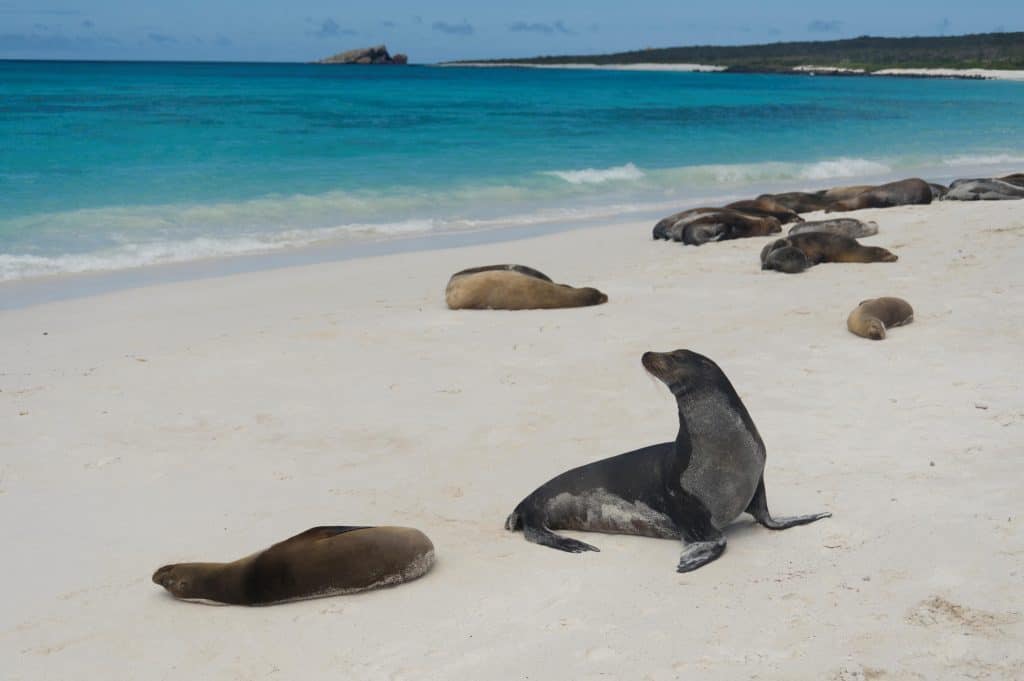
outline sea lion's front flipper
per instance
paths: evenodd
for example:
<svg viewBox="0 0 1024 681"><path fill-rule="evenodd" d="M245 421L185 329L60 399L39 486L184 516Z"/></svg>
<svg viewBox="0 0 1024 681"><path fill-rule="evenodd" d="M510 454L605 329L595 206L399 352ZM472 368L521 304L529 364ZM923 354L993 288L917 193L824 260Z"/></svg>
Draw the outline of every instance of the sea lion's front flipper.
<svg viewBox="0 0 1024 681"><path fill-rule="evenodd" d="M811 523L823 518L831 517L832 513L828 512L799 516L772 518L768 509L765 488L762 476L754 495L745 512L751 514L757 522L767 528L775 530L781 530L800 525Z"/></svg>
<svg viewBox="0 0 1024 681"><path fill-rule="evenodd" d="M701 500L683 490L679 489L669 493L668 497L674 507L670 515L680 532L684 547L677 566L677 572L683 573L695 570L720 557L726 548L726 537L712 524L711 513Z"/></svg>
<svg viewBox="0 0 1024 681"><path fill-rule="evenodd" d="M524 525L524 535L527 541L560 550L572 553L580 553L588 551L600 552L598 548L583 542L556 534L546 527L542 526Z"/></svg>
<svg viewBox="0 0 1024 681"><path fill-rule="evenodd" d="M717 537L707 540L692 542L686 542L677 567L677 572L683 573L692 571L720 557L726 548L726 538L719 532Z"/></svg>

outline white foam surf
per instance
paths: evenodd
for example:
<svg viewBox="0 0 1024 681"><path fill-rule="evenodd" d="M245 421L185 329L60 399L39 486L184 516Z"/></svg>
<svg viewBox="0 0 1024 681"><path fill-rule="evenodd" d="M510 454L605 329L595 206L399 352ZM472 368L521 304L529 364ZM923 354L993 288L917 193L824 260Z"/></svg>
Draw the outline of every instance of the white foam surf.
<svg viewBox="0 0 1024 681"><path fill-rule="evenodd" d="M715 164L642 169L632 162L612 167L537 172L502 184L465 185L431 190L413 188L384 193L334 191L316 195L271 196L234 202L104 207L0 219L0 261L0 282L51 275L127 269L224 257L256 254L335 243L397 239L436 234L529 227L585 225L643 214L648 217L699 205L715 205L767 191L814 190L838 184L872 183L912 176L938 179L975 174L995 175L1022 169L1024 155L1012 153L921 158L874 159L846 157L806 162L767 162L744 164Z"/></svg>
<svg viewBox="0 0 1024 681"><path fill-rule="evenodd" d="M645 175L643 171L631 162L624 165L602 169L589 168L577 170L564 170L548 171L544 174L557 177L573 185L588 184L600 184L615 181L641 180Z"/></svg>

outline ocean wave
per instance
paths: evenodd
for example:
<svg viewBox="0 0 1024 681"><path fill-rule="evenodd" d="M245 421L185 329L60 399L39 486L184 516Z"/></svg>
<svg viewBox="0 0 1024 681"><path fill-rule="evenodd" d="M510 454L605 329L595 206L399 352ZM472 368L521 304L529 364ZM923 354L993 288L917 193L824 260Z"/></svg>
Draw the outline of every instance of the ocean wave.
<svg viewBox="0 0 1024 681"><path fill-rule="evenodd" d="M947 166L980 166L1010 164L1024 164L1024 157L1007 154L998 154L994 155L961 155L943 159L942 163Z"/></svg>
<svg viewBox="0 0 1024 681"><path fill-rule="evenodd" d="M891 172L892 168L884 163L858 158L842 158L817 162L803 168L800 172L800 179L821 180L833 178L862 177L867 176L880 175Z"/></svg>
<svg viewBox="0 0 1024 681"><path fill-rule="evenodd" d="M645 173L630 161L624 165L601 169L588 168L577 170L568 170L548 171L544 173L556 177L574 185L587 184L600 184L613 181L638 180L644 177Z"/></svg>
<svg viewBox="0 0 1024 681"><path fill-rule="evenodd" d="M1024 160L1010 154L988 156L870 159L844 157L803 162L766 162L743 164L712 164L642 170L632 163L606 168L546 172L548 179L535 173L488 183L431 188L401 187L375 192L327 192L320 194L275 195L239 201L104 207L0 219L0 282L49 275L126 269L230 256L248 255L329 244L405 238L437 234L541 226L575 226L645 214L646 218L698 205L719 205L766 191L822 189L832 184L885 181L901 176L949 175L950 167L989 164L1013 165Z"/></svg>

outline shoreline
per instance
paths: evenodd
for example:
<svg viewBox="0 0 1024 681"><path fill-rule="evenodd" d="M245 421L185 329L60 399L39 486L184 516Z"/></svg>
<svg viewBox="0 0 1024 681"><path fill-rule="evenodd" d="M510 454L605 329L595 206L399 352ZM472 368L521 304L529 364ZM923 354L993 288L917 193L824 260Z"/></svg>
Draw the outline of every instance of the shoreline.
<svg viewBox="0 0 1024 681"><path fill-rule="evenodd" d="M526 239L551 234L587 230L624 222L647 221L651 225L665 215L701 205L719 205L765 193L796 190L807 191L847 184L880 184L916 174L944 184L955 178L981 174L996 176L1017 170L1019 159L1009 157L994 163L984 157L951 157L960 169L951 173L952 166L936 166L923 173L906 170L836 176L819 179L781 179L721 187L714 195L688 196L635 205L628 211L609 212L602 209L583 216L571 218L557 215L520 224L513 223L363 239L343 237L245 253L233 253L166 262L157 262L126 267L34 275L0 282L0 311L71 299L77 299L122 290L193 280L211 279L245 273L368 258L397 253L440 250Z"/></svg>
<svg viewBox="0 0 1024 681"><path fill-rule="evenodd" d="M1024 613L1016 594L1024 545L1019 508L1020 450L1024 440L1024 384L1017 369L1024 322L1024 202L951 202L846 213L879 224L879 234L863 241L898 252L898 263L823 264L797 276L759 270L758 253L771 236L692 247L650 240L650 224L637 222L429 252L412 252L181 282L1 312L0 354L18 361L0 374L0 426L5 454L0 466L0 542L17 549L6 576L13 588L0 615L0 643L12 681L61 677L71 668L97 677L250 678L377 679L598 678L802 679L1020 677L1024 657L1012 643L1024 635ZM743 519L731 525L723 558L691 574L676 574L679 542L621 535L568 533L602 550L577 556L536 546L501 527L517 501L551 476L591 461L676 436L675 402L639 365L642 352L686 347L708 355L725 370L766 444L769 505L778 516L831 510L832 519L774 533ZM427 576L397 588L262 608L212 607L172 600L148 578L158 565L185 560L232 560L318 524L406 525L424 530L437 548L437 564ZM520 261L574 286L596 286L610 295L605 305L565 310L452 312L444 307L444 282L463 266ZM849 334L844 319L859 300L893 294L912 302L916 319L878 343Z"/></svg>
<svg viewBox="0 0 1024 681"><path fill-rule="evenodd" d="M702 64L641 63L631 64L604 64L580 62L556 64L523 63L515 62L447 62L435 65L441 67L504 68L525 68L591 70L670 72L701 73L739 73L788 75L871 76L884 77L937 78L979 80L1024 81L1024 70L922 68L888 68L871 71L833 66L813 65L801 65L790 68L758 68L736 67Z"/></svg>

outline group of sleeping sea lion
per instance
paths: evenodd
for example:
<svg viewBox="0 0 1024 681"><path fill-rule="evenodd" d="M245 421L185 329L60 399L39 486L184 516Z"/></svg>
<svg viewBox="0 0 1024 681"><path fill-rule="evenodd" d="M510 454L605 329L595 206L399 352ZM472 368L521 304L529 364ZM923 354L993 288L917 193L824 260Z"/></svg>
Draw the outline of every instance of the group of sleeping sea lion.
<svg viewBox="0 0 1024 681"><path fill-rule="evenodd" d="M541 485L517 505L505 522L506 530L523 532L528 541L572 553L599 550L587 543L559 535L554 530L578 530L680 539L684 547L676 571L690 572L720 557L727 546L723 530L744 512L769 529L781 530L831 516L828 512L774 519L769 512L763 475L766 458L765 446L741 399L722 370L712 360L691 350L646 353L640 358L644 368L668 387L676 401L679 427L675 440L651 445L569 470ZM429 572L436 554L431 540L418 529L400 527L318 526L232 563L177 563L158 568L152 580L180 599L247 605L262 605L355 592L408 582ZM948 188L915 178L876 186L841 187L813 193L795 192L763 196L717 208L700 208L679 212L657 223L653 237L692 244L780 233L782 224L795 222L788 235L765 246L761 253L762 268L794 273L821 262L894 262L898 256L883 248L860 245L855 239L878 234L878 224L847 218L806 222L798 214L815 210L842 211L931 202L935 197L947 200L992 200L1024 198L1024 173L997 178L958 180ZM517 310L589 306L607 302L608 296L596 289L557 284L540 271L523 265L493 265L462 270L451 277L444 293L448 308ZM901 298L885 297L862 301L848 316L847 329L858 336L878 340L885 339L887 329L913 321L913 308Z"/></svg>

